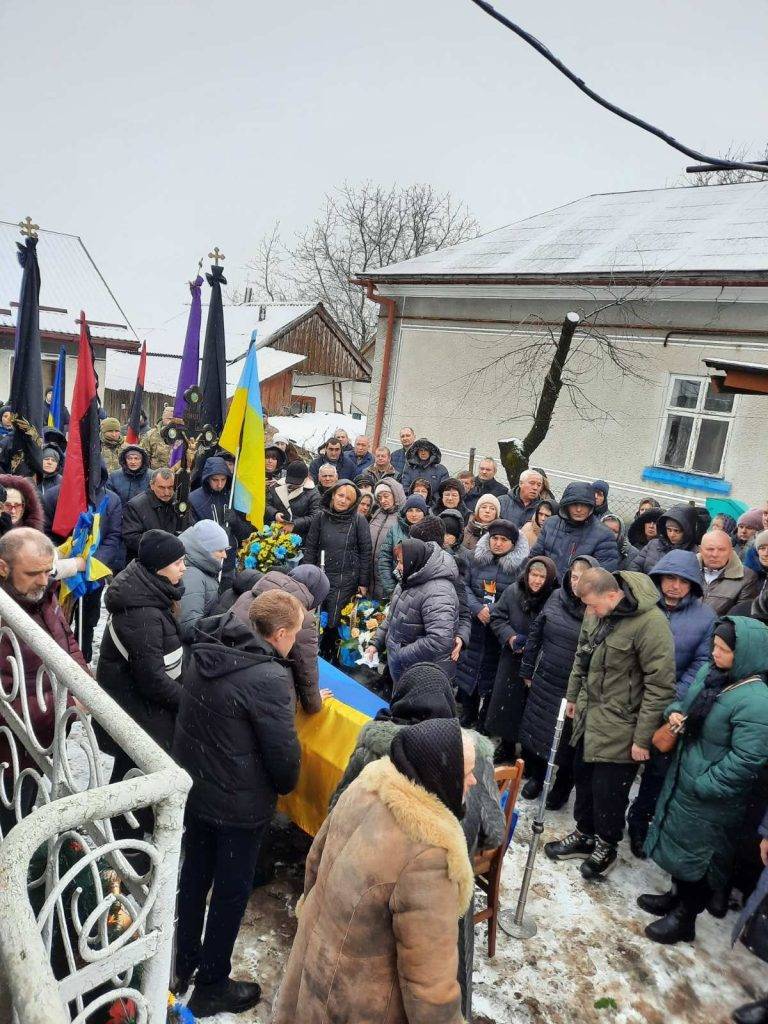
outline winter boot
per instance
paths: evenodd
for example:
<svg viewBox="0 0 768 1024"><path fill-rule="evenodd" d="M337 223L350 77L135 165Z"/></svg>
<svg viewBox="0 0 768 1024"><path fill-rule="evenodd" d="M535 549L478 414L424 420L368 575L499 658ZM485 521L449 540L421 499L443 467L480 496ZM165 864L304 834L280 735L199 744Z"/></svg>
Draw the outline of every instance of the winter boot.
<svg viewBox="0 0 768 1024"><path fill-rule="evenodd" d="M754 1002L743 1005L733 1011L731 1017L734 1024L768 1024L768 995Z"/></svg>
<svg viewBox="0 0 768 1024"><path fill-rule="evenodd" d="M648 925L644 930L647 937L659 943L672 945L680 941L693 941L695 937L695 927L696 915L680 904L666 915Z"/></svg>
<svg viewBox="0 0 768 1024"><path fill-rule="evenodd" d="M679 904L679 899L676 893L672 890L662 894L644 894L639 896L636 901L639 908L653 915L661 917L666 915L674 909Z"/></svg>
<svg viewBox="0 0 768 1024"><path fill-rule="evenodd" d="M238 1013L246 1011L256 1005L261 997L261 986L254 982L238 981L228 978L224 981L210 985L197 984L187 1004L189 1011L197 1018L209 1017L219 1013Z"/></svg>
<svg viewBox="0 0 768 1024"><path fill-rule="evenodd" d="M708 912L713 916L720 919L725 917L728 911L731 889L730 885L726 887L714 890L708 902L707 907Z"/></svg>
<svg viewBox="0 0 768 1024"><path fill-rule="evenodd" d="M618 855L616 845L607 842L598 836L595 840L594 850L582 864L580 870L583 877L589 880L606 876L616 864Z"/></svg>
<svg viewBox="0 0 768 1024"><path fill-rule="evenodd" d="M647 837L647 827L641 827L630 825L628 831L631 852L636 858L645 860L647 856L644 850L645 841Z"/></svg>
<svg viewBox="0 0 768 1024"><path fill-rule="evenodd" d="M549 859L557 861L574 858L583 858L590 855L594 851L595 845L595 838L585 834L576 829L561 840L545 843L544 852Z"/></svg>
<svg viewBox="0 0 768 1024"><path fill-rule="evenodd" d="M523 787L521 793L522 797L527 800L536 800L540 795L543 787L541 781L531 776L527 781Z"/></svg>
<svg viewBox="0 0 768 1024"><path fill-rule="evenodd" d="M516 757L515 745L502 740L497 747L494 753L493 760L495 765L515 765Z"/></svg>

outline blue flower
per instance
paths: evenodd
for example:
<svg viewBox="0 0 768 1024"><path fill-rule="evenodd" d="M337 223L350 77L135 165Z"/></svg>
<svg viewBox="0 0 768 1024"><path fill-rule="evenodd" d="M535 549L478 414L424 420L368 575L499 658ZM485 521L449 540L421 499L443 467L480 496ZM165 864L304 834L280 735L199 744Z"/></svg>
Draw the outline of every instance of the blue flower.
<svg viewBox="0 0 768 1024"><path fill-rule="evenodd" d="M289 538L290 542L295 546L298 547L302 545L302 538L298 534L292 533Z"/></svg>
<svg viewBox="0 0 768 1024"><path fill-rule="evenodd" d="M258 554L262 546L259 542L255 542L251 545L250 550L253 555Z"/></svg>
<svg viewBox="0 0 768 1024"><path fill-rule="evenodd" d="M320 613L319 620L321 628L326 628L328 624L328 618L329 620L328 612L324 610Z"/></svg>
<svg viewBox="0 0 768 1024"><path fill-rule="evenodd" d="M247 555L244 560L244 567L248 569L256 569L256 558L250 555Z"/></svg>
<svg viewBox="0 0 768 1024"><path fill-rule="evenodd" d="M265 526L262 532L265 537L271 536L272 535L272 531L271 527L269 525Z"/></svg>
<svg viewBox="0 0 768 1024"><path fill-rule="evenodd" d="M278 559L282 559L287 554L286 549L283 545L279 545L275 550L275 554Z"/></svg>
<svg viewBox="0 0 768 1024"><path fill-rule="evenodd" d="M338 626L338 633L339 637L343 640L349 640L351 637L351 629L348 625Z"/></svg>

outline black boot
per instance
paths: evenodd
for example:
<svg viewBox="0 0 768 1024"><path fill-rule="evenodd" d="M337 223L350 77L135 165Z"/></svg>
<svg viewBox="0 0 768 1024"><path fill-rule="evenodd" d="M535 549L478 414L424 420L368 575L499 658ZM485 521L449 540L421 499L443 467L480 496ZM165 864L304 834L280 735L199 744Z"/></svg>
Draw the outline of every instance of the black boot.
<svg viewBox="0 0 768 1024"><path fill-rule="evenodd" d="M583 858L590 855L595 847L595 838L587 835L576 829L561 840L546 843L544 847L545 854L549 859L558 861L573 858Z"/></svg>
<svg viewBox="0 0 768 1024"><path fill-rule="evenodd" d="M731 1017L734 1024L768 1024L768 995L754 1002L740 1006L732 1012Z"/></svg>
<svg viewBox="0 0 768 1024"><path fill-rule="evenodd" d="M671 890L662 894L643 894L637 898L637 906L648 913L658 916L664 916L677 907L679 900L678 895Z"/></svg>
<svg viewBox="0 0 768 1024"><path fill-rule="evenodd" d="M664 916L645 927L645 935L654 941L663 944L675 944L681 941L693 941L695 937L695 927L696 915L680 904Z"/></svg>
<svg viewBox="0 0 768 1024"><path fill-rule="evenodd" d="M226 1012L235 1013L244 1012L257 1004L261 997L261 987L255 982L238 981L228 978L223 982L212 985L196 985L187 1005L191 1013L198 1018L207 1017Z"/></svg>
<svg viewBox="0 0 768 1024"><path fill-rule="evenodd" d="M541 782L538 778L530 777L521 790L521 796L527 800L536 800L540 795L543 787Z"/></svg>
<svg viewBox="0 0 768 1024"><path fill-rule="evenodd" d="M644 850L644 846L647 835L647 828L630 827L628 831L631 851L636 858L645 860L647 856Z"/></svg>
<svg viewBox="0 0 768 1024"><path fill-rule="evenodd" d="M707 905L707 909L710 914L716 918L721 919L725 917L728 911L731 889L730 885L723 889L717 889L713 891Z"/></svg>
<svg viewBox="0 0 768 1024"><path fill-rule="evenodd" d="M616 845L607 842L598 836L596 837L594 850L582 864L580 868L581 873L584 878L590 880L606 876L616 864L618 855Z"/></svg>

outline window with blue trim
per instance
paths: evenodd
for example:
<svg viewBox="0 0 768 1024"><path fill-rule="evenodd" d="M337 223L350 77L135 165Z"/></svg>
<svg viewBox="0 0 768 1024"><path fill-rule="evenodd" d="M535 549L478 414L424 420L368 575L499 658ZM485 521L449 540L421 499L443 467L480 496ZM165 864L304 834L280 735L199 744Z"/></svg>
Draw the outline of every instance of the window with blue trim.
<svg viewBox="0 0 768 1024"><path fill-rule="evenodd" d="M708 377L676 376L671 378L656 461L657 465L677 470L716 476L722 475L724 457L734 419L734 394L718 393Z"/></svg>

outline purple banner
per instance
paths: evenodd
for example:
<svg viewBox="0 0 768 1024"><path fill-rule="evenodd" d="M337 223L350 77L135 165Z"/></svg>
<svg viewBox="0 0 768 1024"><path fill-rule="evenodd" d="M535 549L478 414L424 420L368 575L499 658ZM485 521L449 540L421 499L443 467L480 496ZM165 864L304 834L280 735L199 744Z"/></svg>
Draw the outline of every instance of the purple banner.
<svg viewBox="0 0 768 1024"><path fill-rule="evenodd" d="M201 287L204 280L198 275L193 283L189 283L192 298L185 338L184 348L181 363L174 407L174 417L183 417L186 410L186 403L183 396L185 391L198 383L199 363L199 348L201 324Z"/></svg>

